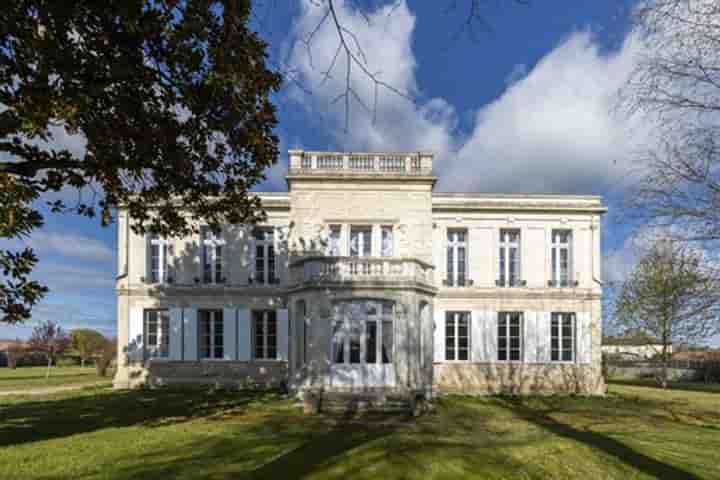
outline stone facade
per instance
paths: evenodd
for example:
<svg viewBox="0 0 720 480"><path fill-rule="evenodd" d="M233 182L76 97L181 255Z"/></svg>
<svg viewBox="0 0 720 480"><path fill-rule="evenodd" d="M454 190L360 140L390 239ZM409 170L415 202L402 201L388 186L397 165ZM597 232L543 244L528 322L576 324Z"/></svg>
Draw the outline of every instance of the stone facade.
<svg viewBox="0 0 720 480"><path fill-rule="evenodd" d="M602 394L604 386L600 371L601 343L600 217L605 210L600 198L592 196L447 194L435 192L431 153L371 154L291 151L287 193L259 193L269 217L265 226L227 226L219 238L204 236L170 240L142 238L131 232L124 210L119 213L118 339L120 352L115 386L124 388L142 385L209 384L243 387L285 385L294 391L315 390L355 391L379 388L430 395L446 392L485 393L565 393Z"/></svg>

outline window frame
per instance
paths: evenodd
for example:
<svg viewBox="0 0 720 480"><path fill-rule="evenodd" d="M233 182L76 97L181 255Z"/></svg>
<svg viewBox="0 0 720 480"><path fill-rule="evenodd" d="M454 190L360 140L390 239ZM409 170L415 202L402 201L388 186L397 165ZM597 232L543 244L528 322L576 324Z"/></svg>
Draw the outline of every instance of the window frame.
<svg viewBox="0 0 720 480"><path fill-rule="evenodd" d="M159 308L153 309L143 309L143 358L146 360L170 360L170 316L169 309ZM157 314L155 321L156 325L156 334L155 332L156 342L151 346L148 341L150 337L149 330L149 314ZM165 355L157 354L158 350L161 354L163 346L166 346ZM164 314L164 318L160 318L160 313ZM165 322L166 328L162 327Z"/></svg>
<svg viewBox="0 0 720 480"><path fill-rule="evenodd" d="M279 344L278 340L279 334L279 323L277 317L277 310L268 309L264 310L252 310L252 360L267 362L281 361L279 350ZM275 325L274 343L275 357L269 357L268 354L270 343L268 338L272 336L268 332L268 326L272 321ZM257 356L258 338L258 321L262 322L262 356Z"/></svg>
<svg viewBox="0 0 720 480"><path fill-rule="evenodd" d="M199 309L197 315L198 315L197 322L198 358L201 361L225 361L225 335L227 334L224 322L224 313L222 309ZM202 327L203 315L208 314L208 320L210 325L208 339L208 351L210 356L203 356L203 339L204 337ZM221 330L222 340L219 345L216 341L217 339L217 333L216 331L218 322L221 326ZM217 348L221 347L222 355L217 356Z"/></svg>
<svg viewBox="0 0 720 480"><path fill-rule="evenodd" d="M350 257L355 258L368 258L373 256L375 246L373 240L373 231L374 229L372 224L349 224L348 247L348 252ZM353 233L353 229L358 229L361 235L358 240L358 249L359 255L353 255L352 251ZM366 230L368 234L367 239L369 243L369 248L365 254L366 239L365 236Z"/></svg>
<svg viewBox="0 0 720 480"><path fill-rule="evenodd" d="M224 270L224 248L226 241L221 237L222 233L216 234L206 225L201 228L201 248L202 274L201 278L203 284L214 285L225 283ZM210 268L210 280L208 281L206 274L208 263ZM207 258L207 252L210 252L210 259ZM220 254L218 254L218 248L220 248Z"/></svg>
<svg viewBox="0 0 720 480"><path fill-rule="evenodd" d="M569 364L574 364L577 360L577 316L575 312L551 312L550 335L550 356L549 361L554 364L562 363ZM570 319L571 335L569 338L562 335L562 324L561 320L567 320ZM562 353L567 350L564 347L565 338L569 339L571 355L571 360L566 360L562 359ZM554 337L553 332L553 323L558 321L558 348L554 350L552 342ZM558 351L558 359L553 361L553 353Z"/></svg>
<svg viewBox="0 0 720 480"><path fill-rule="evenodd" d="M445 253L446 259L446 277L445 282L448 287L462 288L467 287L469 283L468 276L468 229L464 228L448 228L446 236L446 249ZM458 266L460 265L459 256L459 249L463 247L464 268L461 285L459 281L460 276ZM448 256L448 251L452 251L452 264L451 266ZM457 235L463 233L463 240L459 241Z"/></svg>
<svg viewBox="0 0 720 480"><path fill-rule="evenodd" d="M444 363L467 363L472 361L472 316L470 311L445 311L444 352ZM467 336L467 359L460 359L459 349L460 351L460 320L466 320ZM452 317L453 328L453 346L454 358L448 360L448 336L447 334L448 324Z"/></svg>
<svg viewBox="0 0 720 480"><path fill-rule="evenodd" d="M523 363L525 351L524 324L525 323L524 312L518 311L503 311L498 312L497 323L497 328L496 361L500 363ZM513 338L510 333L512 315L518 315L518 329L519 349L519 359L511 359L511 351L513 350L510 346L511 339ZM500 358L501 347L500 346L500 341L502 337L500 334L501 325L501 321L504 316L507 323L504 328L505 332L506 354L505 360Z"/></svg>
<svg viewBox="0 0 720 480"><path fill-rule="evenodd" d="M252 283L259 285L276 285L280 282L277 273L277 258L275 245L276 229L270 225L269 227L259 227L254 229L252 233L253 264L252 267ZM258 258L257 254L259 246L263 251L262 259L263 265L262 274L262 278L259 278L259 272L257 266ZM258 234L262 234L262 238L258 238Z"/></svg>
<svg viewBox="0 0 720 480"><path fill-rule="evenodd" d="M170 257L172 254L172 243L166 238L155 234L149 235L149 248L150 246L149 257L150 262L148 279L151 284L161 284L172 282L171 272ZM153 266L155 257L153 248L157 246L158 256L158 263L157 276Z"/></svg>
<svg viewBox="0 0 720 480"><path fill-rule="evenodd" d="M550 270L551 274L551 285L556 288L568 288L573 286L573 251L572 247L573 239L573 230L568 228L553 228L551 231L551 249L550 258L551 266ZM562 275L561 270L561 251L567 251L567 276L566 285L561 282ZM561 242L562 233L567 233L567 242Z"/></svg>
<svg viewBox="0 0 720 480"><path fill-rule="evenodd" d="M501 287L516 287L521 286L521 256L522 236L521 229L517 228L502 228L499 233L499 253L498 263L499 277L498 279ZM515 249L515 267L513 272L510 268L510 250ZM510 234L517 234L515 242L510 240ZM513 280L511 274L515 275Z"/></svg>

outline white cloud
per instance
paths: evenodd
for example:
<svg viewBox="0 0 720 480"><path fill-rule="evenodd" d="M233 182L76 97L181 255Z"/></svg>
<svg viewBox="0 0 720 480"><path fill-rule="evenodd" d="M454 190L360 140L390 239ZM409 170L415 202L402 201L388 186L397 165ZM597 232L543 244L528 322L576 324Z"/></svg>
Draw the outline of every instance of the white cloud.
<svg viewBox="0 0 720 480"><path fill-rule="evenodd" d="M516 66L509 75L510 82L502 95L476 113L473 127L467 135L457 134L457 110L441 97L413 102L381 89L376 121L355 102L351 104L350 132L344 133L344 104L332 102L344 89L344 59L341 53L333 72L333 77L323 83L323 74L332 62L337 44L337 34L331 22L326 22L315 34L310 46L312 63L303 42L322 19L323 6L304 0L294 31L295 40L290 57L308 83L315 87L312 96L298 93L294 97L332 133L342 148L378 150L433 150L436 154L435 172L440 177L438 190L471 191L598 193L613 187L627 178L635 151L648 143L648 128L635 119L612 115L617 90L626 80L635 60L639 43L632 34L617 52L603 53L590 32L577 32L570 35L533 67ZM417 60L411 48L416 18L403 0L388 20L389 5L368 13L369 23L345 1L336 4L341 21L355 34L367 57L369 71L380 72L380 78L397 89L411 93L416 98L423 98L416 77ZM372 82L355 68L351 82L363 100L373 102Z"/></svg>
<svg viewBox="0 0 720 480"><path fill-rule="evenodd" d="M14 242L19 245L20 243L32 247L41 257L50 254L55 254L93 261L108 261L114 259L114 252L107 244L97 239L78 234L61 232L48 232L40 230L32 233L30 238L22 242Z"/></svg>

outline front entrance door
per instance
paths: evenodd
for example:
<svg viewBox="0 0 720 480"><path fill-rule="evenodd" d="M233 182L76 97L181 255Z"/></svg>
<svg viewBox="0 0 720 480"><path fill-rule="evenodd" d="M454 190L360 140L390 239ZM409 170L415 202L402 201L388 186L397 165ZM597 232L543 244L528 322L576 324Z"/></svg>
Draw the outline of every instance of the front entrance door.
<svg viewBox="0 0 720 480"><path fill-rule="evenodd" d="M332 361L331 372L331 385L335 387L350 387L357 388L394 386L396 382L393 362L394 348L394 306L393 302L377 301L352 301L336 305L331 348Z"/></svg>

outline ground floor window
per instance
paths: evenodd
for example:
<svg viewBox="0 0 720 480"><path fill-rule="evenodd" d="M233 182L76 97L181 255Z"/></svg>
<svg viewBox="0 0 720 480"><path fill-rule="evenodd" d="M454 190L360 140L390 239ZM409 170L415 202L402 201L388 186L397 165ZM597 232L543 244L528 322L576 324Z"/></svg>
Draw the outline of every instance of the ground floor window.
<svg viewBox="0 0 720 480"><path fill-rule="evenodd" d="M145 356L148 358L167 358L169 354L169 314L167 310L145 310L144 315L144 322Z"/></svg>
<svg viewBox="0 0 720 480"><path fill-rule="evenodd" d="M518 361L522 360L522 312L500 312L498 320L498 361Z"/></svg>
<svg viewBox="0 0 720 480"><path fill-rule="evenodd" d="M392 364L394 339L393 306L392 302L384 302L380 305L375 302L358 302L352 305L344 306L338 309L339 314L333 322L332 349L331 354L333 363L340 364Z"/></svg>
<svg viewBox="0 0 720 480"><path fill-rule="evenodd" d="M198 324L199 328L199 342L200 358L207 359L222 359L224 355L224 335L223 314L222 310L200 310L198 313L199 320Z"/></svg>
<svg viewBox="0 0 720 480"><path fill-rule="evenodd" d="M260 360L273 360L277 359L277 318L275 310L264 310L260 311L253 311L253 327L254 349L254 358Z"/></svg>
<svg viewBox="0 0 720 480"><path fill-rule="evenodd" d="M448 361L465 361L469 360L470 337L470 312L446 312L445 335L445 359Z"/></svg>
<svg viewBox="0 0 720 480"><path fill-rule="evenodd" d="M574 361L575 355L575 313L564 313L554 312L551 317L551 361L558 362L570 362Z"/></svg>

